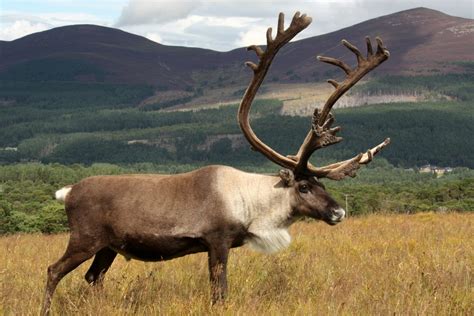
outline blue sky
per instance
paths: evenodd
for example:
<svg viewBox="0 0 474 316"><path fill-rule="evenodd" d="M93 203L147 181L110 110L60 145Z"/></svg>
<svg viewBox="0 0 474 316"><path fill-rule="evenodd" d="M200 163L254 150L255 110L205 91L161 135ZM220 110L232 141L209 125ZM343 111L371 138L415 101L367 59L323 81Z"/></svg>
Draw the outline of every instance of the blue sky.
<svg viewBox="0 0 474 316"><path fill-rule="evenodd" d="M1 0L1 9L7 11L14 11L29 14L35 14L59 12L68 13L85 13L100 17L106 20L113 20L119 15L122 9L129 0L75 0L77 1L69 0Z"/></svg>
<svg viewBox="0 0 474 316"><path fill-rule="evenodd" d="M94 24L119 28L126 31L144 36L161 44L210 48L223 51L255 43L264 43L265 30L269 26L275 26L277 14L281 11L291 16L297 9L313 17L314 23L300 37L309 37L334 31L369 19L407 9L423 6L454 15L472 19L474 15L473 0L450 1L446 0L397 0L283 0L264 1L252 0L137 0L0 0L0 40L13 40L31 33L41 31L60 26L74 24Z"/></svg>

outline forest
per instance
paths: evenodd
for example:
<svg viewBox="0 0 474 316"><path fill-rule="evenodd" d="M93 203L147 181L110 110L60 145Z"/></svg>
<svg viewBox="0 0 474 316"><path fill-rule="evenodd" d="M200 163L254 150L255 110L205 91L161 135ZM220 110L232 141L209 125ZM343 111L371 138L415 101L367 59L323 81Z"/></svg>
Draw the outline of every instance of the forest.
<svg viewBox="0 0 474 316"><path fill-rule="evenodd" d="M377 159L370 167L360 169L357 177L339 182L326 180L324 184L333 197L348 210L350 216L372 213L389 212L407 214L425 211L472 211L474 207L474 169L458 168L440 178L432 174L392 167L385 159ZM96 175L135 173L173 173L190 171L202 165L179 164L159 165L148 163L134 164L127 167L109 164L94 164L87 166L76 164L70 165L29 163L0 166L0 193L2 197L0 201L0 234L20 232L34 232L53 233L67 230L67 220L63 205L53 199L54 192L62 186L75 183L88 176ZM267 162L259 168L249 165L240 169L256 172L276 173L279 168Z"/></svg>
<svg viewBox="0 0 474 316"><path fill-rule="evenodd" d="M236 120L237 105L197 111L169 112L146 110L137 106L144 98L152 93L152 87L127 85L36 82L19 83L0 82L0 163L33 162L72 164L79 163L88 165L96 162L122 164L148 162L157 163L223 163L236 165L261 164L265 161L260 155L249 150L247 146L235 146L227 136L241 134ZM472 87L474 74L423 77L383 77L360 86L354 93L391 93L413 91L441 94L450 98L423 102L375 105L346 109L335 110L336 119L343 129L341 133L345 140L331 148L318 152L317 157L323 161L348 158L381 142L388 136L393 140L391 146L384 151L383 156L394 166L409 167L431 164L448 167L465 167L474 168L474 139L469 136L474 134L474 119ZM279 115L282 104L280 100L258 100L254 106L252 124L258 135L270 145L285 154L294 154L310 126L310 118Z"/></svg>
<svg viewBox="0 0 474 316"><path fill-rule="evenodd" d="M140 102L153 93L152 87L96 83L92 84L65 82L24 82L0 81L0 234L19 232L59 232L67 229L66 217L62 205L52 199L54 192L63 185L74 183L89 175L132 173L170 173L185 172L209 164L225 164L253 172L276 173L279 169L250 148L245 141L238 141L242 136L236 120L237 104L223 107L195 111L167 112L139 107ZM381 77L358 87L353 93L377 94L416 92L437 95L433 100L414 103L382 104L335 110L336 124L342 126L344 141L314 154L313 163L319 165L352 157L390 137L392 142L369 167L361 169L358 177L338 182L326 180L326 185L331 194L354 215L377 212L413 213L423 211L472 211L474 207L474 120L473 74L466 73L462 75L438 75L427 77ZM263 99L255 102L252 114L252 125L261 139L283 154L292 154L296 152L310 126L310 118L280 115L282 101ZM417 168L425 164L452 167L453 171L439 177L431 173L421 173Z"/></svg>

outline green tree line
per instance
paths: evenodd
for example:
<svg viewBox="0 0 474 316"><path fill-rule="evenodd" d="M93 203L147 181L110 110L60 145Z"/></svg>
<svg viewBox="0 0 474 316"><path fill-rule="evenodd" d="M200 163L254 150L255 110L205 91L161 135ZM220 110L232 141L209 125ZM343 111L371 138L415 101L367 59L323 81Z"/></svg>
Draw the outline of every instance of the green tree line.
<svg viewBox="0 0 474 316"><path fill-rule="evenodd" d="M373 167L360 169L358 177L341 181L323 180L328 190L353 215L381 212L414 213L424 211L474 211L474 171L467 169L457 169L445 176L438 178L431 174L426 174L394 167L382 159L374 162ZM179 164L160 165L145 163L125 166L106 164L94 164L90 166L76 164L67 166L58 164L19 164L0 166L0 234L23 232L40 232L49 233L66 231L68 227L63 205L53 199L54 192L63 186L75 183L88 176L97 175L132 173L174 173L190 171L201 165ZM275 165L268 163L258 168L251 166L242 166L242 169L253 172L277 173L278 169ZM349 203L345 206L346 196Z"/></svg>

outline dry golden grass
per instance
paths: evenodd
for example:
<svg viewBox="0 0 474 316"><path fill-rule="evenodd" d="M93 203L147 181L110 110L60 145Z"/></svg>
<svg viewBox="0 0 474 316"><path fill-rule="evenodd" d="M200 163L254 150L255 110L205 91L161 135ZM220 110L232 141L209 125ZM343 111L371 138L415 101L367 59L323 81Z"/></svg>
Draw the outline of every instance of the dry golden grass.
<svg viewBox="0 0 474 316"><path fill-rule="evenodd" d="M120 315L124 314L155 315L209 314L240 315L307 315L367 315L474 315L474 294L472 272L474 264L474 214L438 214L426 213L416 215L376 215L349 219L335 228L317 222L295 224L292 230L294 240L290 248L276 255L260 255L243 248L232 251L229 266L230 293L226 304L210 307L206 254L200 254L160 263L128 262L118 257L107 274L103 289L88 286L83 277L91 261L86 263L63 279L59 285L53 300L53 315ZM67 242L67 235L17 235L0 238L0 315L37 315L41 302L47 266L61 255Z"/></svg>

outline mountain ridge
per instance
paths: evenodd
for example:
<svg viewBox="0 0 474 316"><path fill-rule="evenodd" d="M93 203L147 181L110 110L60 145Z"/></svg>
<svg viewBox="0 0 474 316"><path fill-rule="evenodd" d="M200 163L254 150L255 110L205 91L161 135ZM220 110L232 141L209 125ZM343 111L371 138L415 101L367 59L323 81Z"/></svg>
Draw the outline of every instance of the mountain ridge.
<svg viewBox="0 0 474 316"><path fill-rule="evenodd" d="M66 26L32 34L13 41L0 41L0 78L5 80L46 81L50 80L139 84L148 84L160 89L187 89L200 87L227 86L237 85L244 80L248 80L249 72L242 64L247 60L255 60L254 56L243 48L237 48L223 53L207 49L162 45L144 37L109 27L83 24ZM415 8L375 18L332 32L289 43L279 54L268 76L269 80L294 83L320 80L333 76L341 76L330 66L315 62L315 56L325 52L329 56L340 57L354 65L353 57L338 43L344 38L363 48L365 35L373 37L380 35L391 52L391 58L382 66L384 74L422 74L459 72L463 70L454 62L474 60L470 43L474 42L474 20L450 16L441 12L425 8Z"/></svg>

